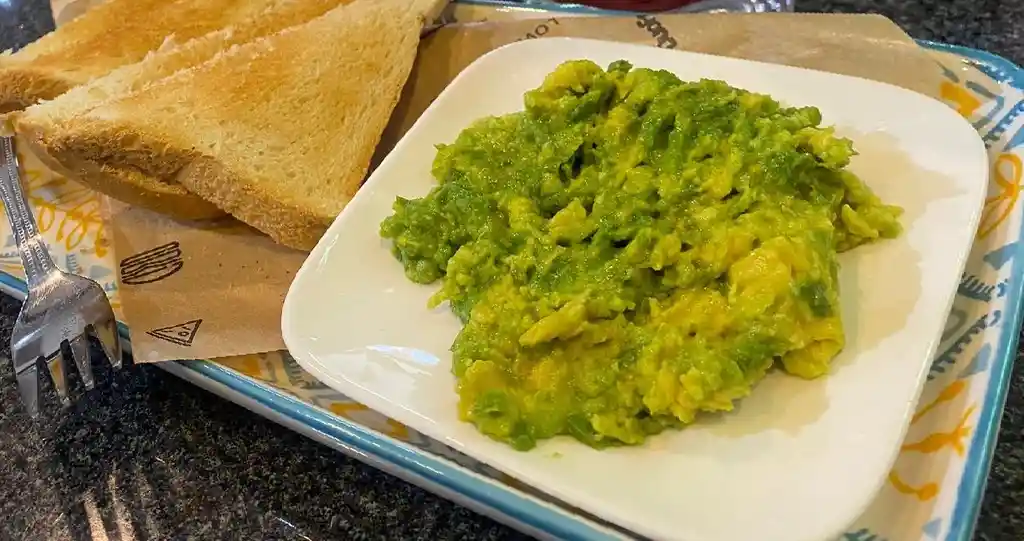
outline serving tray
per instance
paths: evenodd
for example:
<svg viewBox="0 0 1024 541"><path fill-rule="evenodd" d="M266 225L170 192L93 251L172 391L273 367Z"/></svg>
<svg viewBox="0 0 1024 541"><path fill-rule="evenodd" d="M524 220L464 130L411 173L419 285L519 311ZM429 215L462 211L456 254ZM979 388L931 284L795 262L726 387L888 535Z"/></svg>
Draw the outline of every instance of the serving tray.
<svg viewBox="0 0 1024 541"><path fill-rule="evenodd" d="M844 541L873 541L915 539L970 540L981 501L1016 352L1024 288L1024 208L1019 203L1024 162L1024 71L1009 61L984 51L922 41L945 71L940 95L972 122L987 144L993 169L991 185L976 240L927 383L899 457L871 508L840 538ZM555 500L333 391L304 372L284 351L204 361L170 362L157 365L169 372L344 453L541 539L628 539L636 536ZM30 157L22 156L29 198L58 265L101 282L117 306L116 264L104 240L100 202L92 192L64 179L55 179ZM0 290L20 299L25 297L22 266L7 224L0 225Z"/></svg>

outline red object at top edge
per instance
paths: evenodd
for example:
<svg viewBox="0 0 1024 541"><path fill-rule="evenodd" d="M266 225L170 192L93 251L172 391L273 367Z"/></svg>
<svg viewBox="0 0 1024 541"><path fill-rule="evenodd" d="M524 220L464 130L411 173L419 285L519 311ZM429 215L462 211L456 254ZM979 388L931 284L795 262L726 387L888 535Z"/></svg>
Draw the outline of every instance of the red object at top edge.
<svg viewBox="0 0 1024 541"><path fill-rule="evenodd" d="M654 12L668 11L680 8L697 2L701 0L557 0L562 3L571 3L585 5L597 8L611 10Z"/></svg>

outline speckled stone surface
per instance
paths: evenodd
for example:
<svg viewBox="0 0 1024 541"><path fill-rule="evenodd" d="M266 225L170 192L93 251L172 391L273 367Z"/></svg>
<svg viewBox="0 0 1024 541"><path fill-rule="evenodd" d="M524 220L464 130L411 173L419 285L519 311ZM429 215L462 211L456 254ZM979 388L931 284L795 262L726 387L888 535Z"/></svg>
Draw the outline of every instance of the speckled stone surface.
<svg viewBox="0 0 1024 541"><path fill-rule="evenodd" d="M0 540L14 540L253 539L474 539L522 539L522 535L304 438L150 366L134 367L121 373L100 372L101 387L65 411L58 411L50 400L40 423L22 414L5 346L0 364ZM1024 0L796 0L801 11L876 12L892 18L913 36L982 48L1024 64L1024 44L1020 25L1024 25ZM1024 363L1017 363L986 495L976 537L987 541L1020 541L1024 531ZM47 0L0 0L0 50L22 45L53 27ZM19 304L0 294L0 343L6 345Z"/></svg>
<svg viewBox="0 0 1024 541"><path fill-rule="evenodd" d="M187 539L279 539L312 540L340 539L505 540L526 538L480 516L296 434L148 365L120 372L103 371L103 390L88 394L67 411L60 411L52 399L37 422L22 414L10 364L5 360L0 365L0 540L117 541ZM0 326L6 343L18 305L5 296L0 303Z"/></svg>

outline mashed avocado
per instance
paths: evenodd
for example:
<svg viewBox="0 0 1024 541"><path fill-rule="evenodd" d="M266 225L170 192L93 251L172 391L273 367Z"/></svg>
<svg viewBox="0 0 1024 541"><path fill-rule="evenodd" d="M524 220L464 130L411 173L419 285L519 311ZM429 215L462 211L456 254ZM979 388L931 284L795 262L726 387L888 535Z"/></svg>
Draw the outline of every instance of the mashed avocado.
<svg viewBox="0 0 1024 541"><path fill-rule="evenodd" d="M525 97L525 112L478 120L449 145L439 145L432 171L439 183L424 199L398 199L381 229L412 282L443 282L432 303L447 302L465 325L452 346L461 417L489 436L526 451L542 439L566 433L594 447L642 443L647 436L692 422L698 412L728 410L777 362L790 373L808 379L825 374L844 341L839 305L837 252L900 233L900 208L884 205L853 173L843 170L854 153L851 142L822 127L818 109L784 107L769 97L734 88L720 81L683 82L667 71L637 69L620 60L605 70L587 60L565 62Z"/></svg>

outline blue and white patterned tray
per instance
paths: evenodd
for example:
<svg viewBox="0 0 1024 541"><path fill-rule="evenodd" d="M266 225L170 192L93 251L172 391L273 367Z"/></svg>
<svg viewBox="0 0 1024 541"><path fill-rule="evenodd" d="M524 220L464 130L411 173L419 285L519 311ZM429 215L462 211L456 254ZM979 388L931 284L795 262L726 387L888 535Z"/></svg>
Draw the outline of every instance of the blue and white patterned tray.
<svg viewBox="0 0 1024 541"><path fill-rule="evenodd" d="M977 239L918 409L900 455L874 505L843 537L841 541L969 540L980 505L1016 351L1024 289L1024 207L1018 204L1024 175L1024 71L1007 60L982 51L922 41L946 74L938 95L971 120L988 145L992 163L992 181ZM301 370L285 351L204 361L169 362L157 366L351 456L540 538L583 540L630 538L628 534L549 498L520 483L331 390ZM29 197L58 265L101 281L117 309L119 304L114 263L97 194L49 172L30 156L22 156ZM24 298L23 269L5 224L0 227L0 290Z"/></svg>

